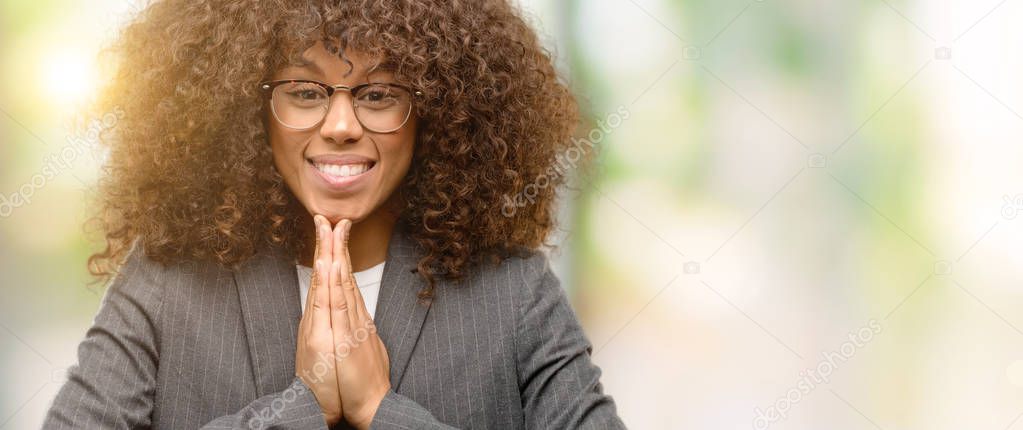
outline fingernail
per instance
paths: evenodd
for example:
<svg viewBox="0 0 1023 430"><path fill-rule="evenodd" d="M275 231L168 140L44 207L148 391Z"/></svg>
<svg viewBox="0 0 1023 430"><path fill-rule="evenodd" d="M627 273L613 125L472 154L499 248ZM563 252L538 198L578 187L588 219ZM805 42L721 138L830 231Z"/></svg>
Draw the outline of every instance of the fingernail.
<svg viewBox="0 0 1023 430"><path fill-rule="evenodd" d="M320 218L318 215L314 215L314 224L318 230L321 224Z"/></svg>

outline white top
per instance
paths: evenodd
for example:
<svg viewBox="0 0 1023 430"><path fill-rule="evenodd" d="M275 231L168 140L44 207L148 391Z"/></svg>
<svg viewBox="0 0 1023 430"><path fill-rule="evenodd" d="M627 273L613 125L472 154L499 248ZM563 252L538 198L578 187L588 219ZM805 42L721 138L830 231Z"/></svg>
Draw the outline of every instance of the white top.
<svg viewBox="0 0 1023 430"><path fill-rule="evenodd" d="M371 319L374 315L382 277L385 261L363 271L353 273L358 287L362 295ZM313 268L302 265L296 265L300 289L300 295L303 314L310 286Z"/></svg>

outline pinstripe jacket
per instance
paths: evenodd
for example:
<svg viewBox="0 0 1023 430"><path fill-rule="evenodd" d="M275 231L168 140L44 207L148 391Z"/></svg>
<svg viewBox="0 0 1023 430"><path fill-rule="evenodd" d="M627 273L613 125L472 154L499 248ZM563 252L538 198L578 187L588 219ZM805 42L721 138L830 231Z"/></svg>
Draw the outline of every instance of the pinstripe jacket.
<svg viewBox="0 0 1023 430"><path fill-rule="evenodd" d="M294 262L273 246L264 249L234 272L212 263L161 265L147 258L136 243L105 293L94 322L78 349L78 364L72 367L45 420L44 428L232 428L326 429L316 398L295 375L297 329L301 314L298 281ZM591 346L543 252L473 269L461 286L439 281L432 305L417 304L416 295L424 283L413 270L420 253L401 228L396 228L390 241L374 321L389 356L391 388L372 421L372 429L521 429L624 428L612 398L602 392L599 368L590 361Z"/></svg>

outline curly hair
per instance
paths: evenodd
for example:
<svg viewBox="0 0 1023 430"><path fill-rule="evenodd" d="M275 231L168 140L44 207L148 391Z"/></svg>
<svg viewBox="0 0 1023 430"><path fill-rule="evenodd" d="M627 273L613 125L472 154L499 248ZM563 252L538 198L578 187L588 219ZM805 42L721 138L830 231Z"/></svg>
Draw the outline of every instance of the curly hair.
<svg viewBox="0 0 1023 430"><path fill-rule="evenodd" d="M101 111L122 110L125 118L103 133L101 143L110 149L98 185L96 212L89 222L98 224L107 245L88 258L89 271L102 282L110 279L134 241L139 240L147 256L161 263L211 259L232 270L269 242L297 255L309 246L307 235L300 231L301 207L273 165L265 119L265 104L257 90L257 84L300 57L305 48L321 41L344 60L347 48L380 54L397 79L420 90L425 96L414 112L421 119L412 164L399 190L407 202L398 222L425 251L416 269L429 283L419 297L431 299L436 277L459 280L472 265L544 246L555 223L556 196L566 177L553 173L559 155L570 149L579 121L578 105L566 83L557 74L550 54L519 10L504 0L364 0L321 2L302 0L159 0L150 4L123 28L115 43L104 52L114 54L116 68L94 107ZM518 204L506 211L511 198L538 181L531 188L528 204Z"/></svg>

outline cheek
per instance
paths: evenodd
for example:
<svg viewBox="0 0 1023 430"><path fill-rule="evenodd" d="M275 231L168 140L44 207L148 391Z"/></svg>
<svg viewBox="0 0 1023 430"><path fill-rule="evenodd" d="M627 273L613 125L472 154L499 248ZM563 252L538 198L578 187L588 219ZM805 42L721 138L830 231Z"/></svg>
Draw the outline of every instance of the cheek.
<svg viewBox="0 0 1023 430"><path fill-rule="evenodd" d="M410 166L415 146L414 139L410 136L402 136L402 138L390 141L381 146L381 156L387 159L391 171L386 175L399 181L405 177Z"/></svg>
<svg viewBox="0 0 1023 430"><path fill-rule="evenodd" d="M273 164L289 191L301 202L308 207L310 203L308 195L308 185L303 178L304 159L301 142L292 141L288 136L279 134L270 134L270 144Z"/></svg>
<svg viewBox="0 0 1023 430"><path fill-rule="evenodd" d="M290 175L294 175L301 167L299 162L302 160L301 151L301 146L294 142L289 141L288 136L271 129L270 136L270 146L274 163L279 172L286 177Z"/></svg>

